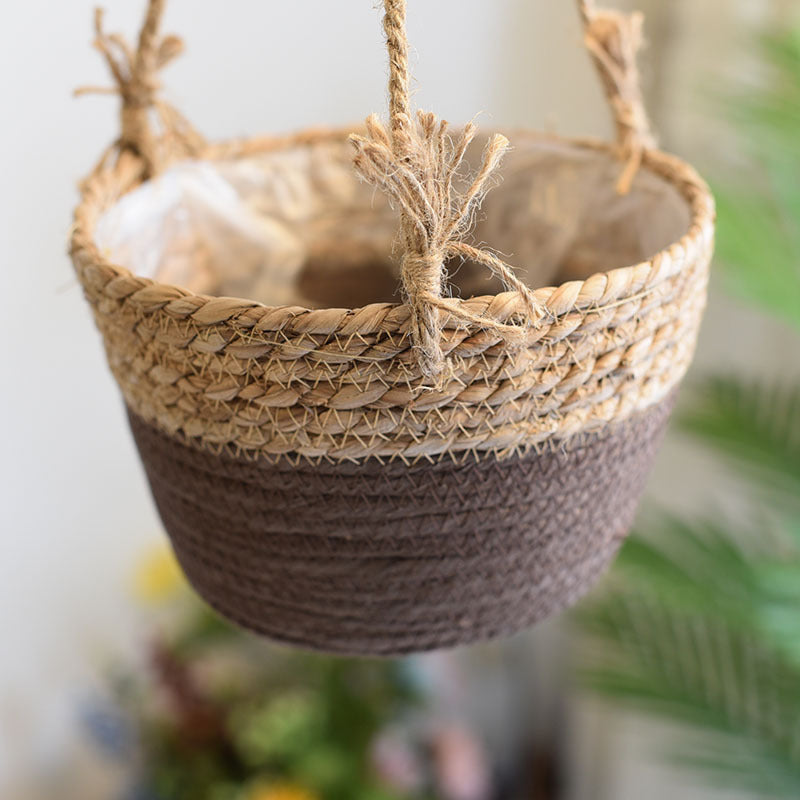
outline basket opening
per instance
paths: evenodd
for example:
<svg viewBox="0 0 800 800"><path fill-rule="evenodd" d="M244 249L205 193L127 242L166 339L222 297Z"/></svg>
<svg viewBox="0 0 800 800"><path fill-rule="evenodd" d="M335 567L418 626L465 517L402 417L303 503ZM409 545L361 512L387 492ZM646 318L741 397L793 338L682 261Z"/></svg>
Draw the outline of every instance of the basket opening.
<svg viewBox="0 0 800 800"><path fill-rule="evenodd" d="M222 161L183 162L122 197L100 217L96 230L97 245L114 261L139 274L200 293L244 297L272 305L296 304L311 307L355 307L378 301L399 302L397 258L392 249L398 224L396 214L381 194L358 180L351 166L351 148L344 135L340 140L324 139ZM645 261L687 233L691 214L686 200L672 184L646 169L640 170L628 195L619 197L614 188L621 166L609 151L531 134L517 134L501 169L502 180L489 192L477 217L471 241L491 246L515 267L519 276L533 288L588 277L593 273ZM464 297L497 293L503 287L476 264L454 262L447 265L453 295ZM469 163L477 165L483 144L474 142Z"/></svg>
<svg viewBox="0 0 800 800"><path fill-rule="evenodd" d="M362 255L349 249L343 254L332 248L331 252L309 257L303 265L299 273L296 286L298 296L304 298L304 305L311 307L358 307L375 302L399 302L399 286L395 268L391 261L367 254Z"/></svg>
<svg viewBox="0 0 800 800"><path fill-rule="evenodd" d="M397 266L390 254L384 258L372 252L363 252L351 241L345 249L330 245L322 252L311 254L303 264L298 275L296 285L297 296L303 299L302 304L312 308L357 307L376 302L402 302ZM474 286L481 294L501 291L502 287L498 281L485 275L485 268L468 260L449 259L445 265L449 282L460 296L466 296L463 291L465 285Z"/></svg>

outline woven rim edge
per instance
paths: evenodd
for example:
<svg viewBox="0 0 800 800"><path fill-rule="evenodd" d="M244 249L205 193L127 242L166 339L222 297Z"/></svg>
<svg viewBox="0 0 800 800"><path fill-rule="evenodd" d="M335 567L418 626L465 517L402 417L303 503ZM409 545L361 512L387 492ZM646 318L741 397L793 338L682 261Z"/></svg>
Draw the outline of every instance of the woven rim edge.
<svg viewBox="0 0 800 800"><path fill-rule="evenodd" d="M83 184L70 235L69 251L79 273L98 268L133 283L125 299L140 306L144 313L155 313L174 301L182 301L167 311L181 318L191 317L198 326L224 323L248 311L248 327L256 323L260 331L301 329L308 333L331 333L344 328L364 334L370 329L358 327L359 318L372 321L372 329L378 308L384 329L389 314L400 324L408 317L408 307L401 303L376 303L356 308L331 308L311 309L298 306L272 306L244 298L205 295L138 275L104 257L93 238L96 217L129 190L139 185L140 160L131 154L123 153L113 167L100 166ZM672 185L686 202L690 212L689 228L682 237L643 262L592 274L589 278L534 289L535 297L555 319L574 310L584 311L648 292L664 280L680 272L713 236L715 205L709 187L692 166L677 157L661 151L647 151L642 165ZM280 137L259 137L211 144L200 160L222 160L347 137L353 127L306 130ZM503 322L521 313L522 303L515 291L462 299L453 298L451 302L464 305L473 313ZM597 139L560 137L526 130L512 134L518 138L550 140L614 155L615 145ZM446 319L444 328L480 328L454 319ZM332 314L339 318L333 325Z"/></svg>

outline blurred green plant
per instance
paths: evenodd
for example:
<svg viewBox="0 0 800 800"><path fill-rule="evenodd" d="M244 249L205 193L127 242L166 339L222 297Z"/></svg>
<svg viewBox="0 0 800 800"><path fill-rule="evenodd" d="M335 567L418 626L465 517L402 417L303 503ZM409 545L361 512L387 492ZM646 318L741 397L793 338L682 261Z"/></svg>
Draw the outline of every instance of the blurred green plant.
<svg viewBox="0 0 800 800"><path fill-rule="evenodd" d="M190 592L171 552L165 547L143 561L134 579L138 599L154 607L161 631L151 639L140 666L124 663L110 673L110 699L87 706L83 715L87 731L106 757L138 765L125 800L433 800L457 800L461 797L489 797L483 774L473 769L456 791L450 786L453 769L460 770L465 756L489 769L481 742L471 731L440 718L426 705L425 677L412 661L333 658L278 647L229 625L208 609Z"/></svg>
<svg viewBox="0 0 800 800"><path fill-rule="evenodd" d="M708 780L767 797L800 798L800 384L782 375L773 386L734 376L712 377L697 387L687 410L679 416L679 426L714 450L733 469L744 488L736 526L723 518L688 522L664 513L644 526L624 545L618 563L603 590L578 611L576 618L586 636L580 676L587 687L641 711L688 725L670 748L669 757ZM765 68L757 84L744 90L728 107L742 143L747 166L716 186L719 212L718 255L736 292L800 329L800 32L766 36L760 39ZM786 358L800 350L800 338L786 340Z"/></svg>
<svg viewBox="0 0 800 800"><path fill-rule="evenodd" d="M718 207L718 233L717 252L730 286L741 298L754 302L800 329L800 172L800 30L762 36L758 42L764 70L756 75L755 83L726 99L723 107L738 136L742 163L727 170L731 176L717 181L714 188Z"/></svg>
<svg viewBox="0 0 800 800"><path fill-rule="evenodd" d="M420 697L411 674L402 662L326 658L275 647L231 627L199 603L184 587L176 631L153 640L144 670L125 669L114 681L114 696L125 719L133 725L141 768L135 797L156 800L390 800L423 800L428 797L425 787L394 787L380 775L373 758L373 747L384 729L413 710ZM158 586L158 601L163 601L163 579L142 581L147 586ZM149 566L149 573L170 572Z"/></svg>

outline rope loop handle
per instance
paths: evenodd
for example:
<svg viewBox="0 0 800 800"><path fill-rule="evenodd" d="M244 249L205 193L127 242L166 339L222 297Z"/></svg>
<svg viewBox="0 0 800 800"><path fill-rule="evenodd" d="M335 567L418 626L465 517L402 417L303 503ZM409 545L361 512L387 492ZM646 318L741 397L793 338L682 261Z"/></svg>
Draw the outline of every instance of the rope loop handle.
<svg viewBox="0 0 800 800"><path fill-rule="evenodd" d="M643 41L642 32L644 17L641 12L626 14L614 10L597 8L593 0L577 0L584 31L584 41L599 74L613 114L619 151L625 166L618 180L617 189L620 194L628 194L646 151L657 146L644 105L637 62L637 56Z"/></svg>
<svg viewBox="0 0 800 800"><path fill-rule="evenodd" d="M159 30L166 0L150 0L135 50L121 35L105 33L103 26L103 8L95 9L94 25L96 37L93 45L105 58L114 81L114 87L85 86L75 90L75 95L94 94L115 94L121 97L121 134L112 147L120 151L131 151L142 159L145 178L159 172L172 155L178 153L184 156L197 155L205 145L205 140L175 108L158 97L161 86L157 76L161 69L183 52L183 41L175 35L159 36ZM158 116L163 134L157 135L152 126L153 111Z"/></svg>

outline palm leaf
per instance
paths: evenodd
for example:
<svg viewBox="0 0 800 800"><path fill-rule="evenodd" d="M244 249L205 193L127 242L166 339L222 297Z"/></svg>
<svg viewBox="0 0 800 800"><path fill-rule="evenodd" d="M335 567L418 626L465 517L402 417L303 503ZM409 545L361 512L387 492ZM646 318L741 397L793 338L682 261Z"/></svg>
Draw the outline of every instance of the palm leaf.
<svg viewBox="0 0 800 800"><path fill-rule="evenodd" d="M738 183L729 179L715 186L718 205L718 253L725 266L733 290L743 298L761 305L800 327L800 166L800 34L794 32L762 37L759 42L768 77L731 97L722 104L726 115L736 128L745 153L752 160L748 168L728 171L738 177Z"/></svg>
<svg viewBox="0 0 800 800"><path fill-rule="evenodd" d="M758 304L775 313L800 328L800 258L792 238L784 232L787 226L768 198L752 190L715 186L718 215L718 256L725 265L725 273L731 291L748 302Z"/></svg>
<svg viewBox="0 0 800 800"><path fill-rule="evenodd" d="M704 734L689 748L676 745L672 756L677 762L701 771L712 782L728 782L774 797L800 797L800 720L797 713L800 688L800 669L774 652L761 639L714 617L675 609L656 594L610 592L594 602L591 613L582 613L583 630L602 648L587 647L580 675L585 686L637 709L681 722Z"/></svg>
<svg viewBox="0 0 800 800"><path fill-rule="evenodd" d="M800 385L764 386L731 377L708 380L699 387L694 405L681 416L682 427L719 451L770 500L766 508L777 512L784 536L756 528L746 537L719 522L689 523L665 516L648 524L646 537L637 534L626 544L604 591L579 609L576 618L584 633L581 676L585 686L639 709L689 726L672 748L673 761L704 775L709 781L776 798L800 798L800 428ZM800 326L800 32L762 38L761 49L767 71L766 79L742 91L725 107L740 136L750 163L717 188L719 216L719 253L737 293ZM748 551L736 543L750 540Z"/></svg>
<svg viewBox="0 0 800 800"><path fill-rule="evenodd" d="M760 587L747 555L731 541L723 528L712 521L690 524L667 515L651 518L647 527L647 536L636 533L625 542L617 561L613 580L632 592L645 590L652 596L676 609L694 613L699 612L718 614L732 624L747 625L754 620L752 612L754 596Z"/></svg>
<svg viewBox="0 0 800 800"><path fill-rule="evenodd" d="M695 403L680 416L680 423L683 429L699 437L725 455L748 477L756 481L783 509L796 510L800 502L800 386L763 386L732 377L710 379L699 387Z"/></svg>
<svg viewBox="0 0 800 800"><path fill-rule="evenodd" d="M760 739L752 737L720 734L710 737L700 734L691 736L672 749L670 757L674 764L693 771L704 773L707 779L716 786L727 787L741 792L747 790L772 797L797 797L798 779L796 767L793 761L788 762L779 755L775 755Z"/></svg>

